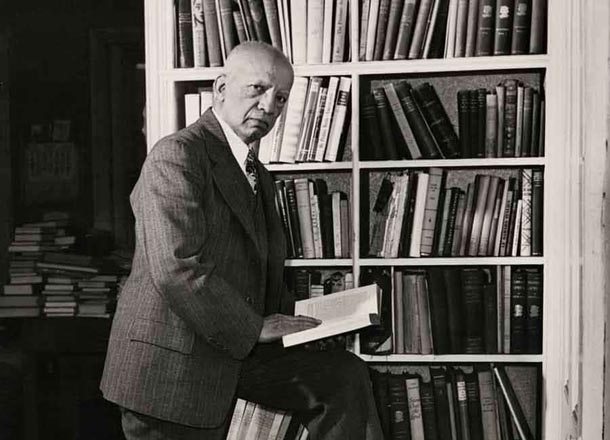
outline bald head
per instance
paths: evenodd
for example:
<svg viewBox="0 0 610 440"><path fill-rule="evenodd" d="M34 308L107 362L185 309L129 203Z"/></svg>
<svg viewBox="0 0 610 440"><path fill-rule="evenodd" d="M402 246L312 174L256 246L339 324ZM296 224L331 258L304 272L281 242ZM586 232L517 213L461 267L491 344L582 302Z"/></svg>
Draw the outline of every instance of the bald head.
<svg viewBox="0 0 610 440"><path fill-rule="evenodd" d="M282 52L267 44L258 42L248 42L237 46L233 49L226 60L223 72L217 79L214 85L214 109L242 140L248 144L259 139L269 132L286 104L294 78L292 66Z"/></svg>

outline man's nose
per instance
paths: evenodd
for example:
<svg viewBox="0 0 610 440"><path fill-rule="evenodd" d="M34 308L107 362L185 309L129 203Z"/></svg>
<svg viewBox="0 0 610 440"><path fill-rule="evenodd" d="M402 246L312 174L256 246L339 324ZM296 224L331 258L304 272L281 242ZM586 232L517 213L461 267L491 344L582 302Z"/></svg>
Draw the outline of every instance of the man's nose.
<svg viewBox="0 0 610 440"><path fill-rule="evenodd" d="M274 114L276 110L275 93L269 88L261 97L259 101L258 107L262 110L269 114Z"/></svg>

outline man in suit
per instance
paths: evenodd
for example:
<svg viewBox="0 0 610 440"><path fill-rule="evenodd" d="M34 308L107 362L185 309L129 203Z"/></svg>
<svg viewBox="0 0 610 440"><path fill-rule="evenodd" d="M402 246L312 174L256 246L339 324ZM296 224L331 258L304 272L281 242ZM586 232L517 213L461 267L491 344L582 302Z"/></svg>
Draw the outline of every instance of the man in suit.
<svg viewBox="0 0 610 440"><path fill-rule="evenodd" d="M223 74L215 80L213 110L209 110L195 123L159 141L148 155L130 199L136 220L136 245L132 271L120 295L112 329L101 387L105 398L121 406L123 429L128 439L218 439L224 438L236 396L271 407L291 411L309 428L311 439L382 439L366 365L352 354L344 351L318 352L298 348L284 349L279 342L283 335L319 325L319 321L309 317L291 316L293 304L285 291L282 280L286 244L281 222L275 208L273 178L253 155L250 145L269 132L286 103L293 81L293 68L281 52L266 44L251 42L236 47L227 58Z"/></svg>

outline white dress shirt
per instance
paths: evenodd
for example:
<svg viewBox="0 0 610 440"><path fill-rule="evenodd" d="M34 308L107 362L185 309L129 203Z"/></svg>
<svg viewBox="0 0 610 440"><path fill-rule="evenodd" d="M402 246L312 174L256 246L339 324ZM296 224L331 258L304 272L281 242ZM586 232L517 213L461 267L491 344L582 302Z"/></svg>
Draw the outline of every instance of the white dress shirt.
<svg viewBox="0 0 610 440"><path fill-rule="evenodd" d="M220 116L213 108L212 110L218 121L228 142L232 152L245 176L247 177L245 166L246 158L248 154L249 150L248 146Z"/></svg>

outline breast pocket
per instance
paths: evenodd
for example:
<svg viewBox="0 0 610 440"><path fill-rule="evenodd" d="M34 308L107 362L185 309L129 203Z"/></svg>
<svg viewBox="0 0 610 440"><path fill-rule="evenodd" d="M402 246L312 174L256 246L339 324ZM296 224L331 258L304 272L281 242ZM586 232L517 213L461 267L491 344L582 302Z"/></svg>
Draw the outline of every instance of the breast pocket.
<svg viewBox="0 0 610 440"><path fill-rule="evenodd" d="M138 318L133 322L128 332L128 336L131 341L141 342L161 347L170 350L186 354L192 354L195 338L195 334L189 328L172 326L162 322Z"/></svg>

